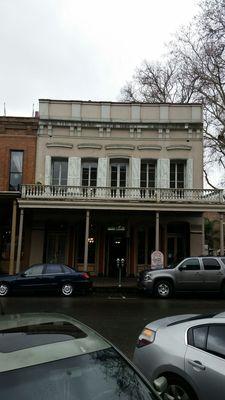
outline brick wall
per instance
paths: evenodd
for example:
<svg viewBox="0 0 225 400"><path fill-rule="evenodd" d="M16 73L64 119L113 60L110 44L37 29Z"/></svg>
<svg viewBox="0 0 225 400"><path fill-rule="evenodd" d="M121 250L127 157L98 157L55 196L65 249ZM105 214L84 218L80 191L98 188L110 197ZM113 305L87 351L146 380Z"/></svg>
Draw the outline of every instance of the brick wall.
<svg viewBox="0 0 225 400"><path fill-rule="evenodd" d="M36 140L37 136L38 120L34 118L12 117L0 117L0 191L9 191L10 156L10 150L19 150L23 151L23 170L22 183L26 184L35 183L35 171L36 149Z"/></svg>

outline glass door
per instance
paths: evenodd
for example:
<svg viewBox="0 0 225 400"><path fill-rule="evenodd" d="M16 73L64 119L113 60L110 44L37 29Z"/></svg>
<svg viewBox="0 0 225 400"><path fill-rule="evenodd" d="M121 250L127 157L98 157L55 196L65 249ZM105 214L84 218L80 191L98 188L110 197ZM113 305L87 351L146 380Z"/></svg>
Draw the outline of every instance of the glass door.
<svg viewBox="0 0 225 400"><path fill-rule="evenodd" d="M67 185L68 167L68 159L62 158L53 158L52 160L51 179L51 184L53 185L62 186L60 185L65 186Z"/></svg>
<svg viewBox="0 0 225 400"><path fill-rule="evenodd" d="M112 163L111 166L111 183L112 193L112 197L125 197L125 189L124 189L127 185L127 163L122 162L118 162L116 163Z"/></svg>
<svg viewBox="0 0 225 400"><path fill-rule="evenodd" d="M82 163L82 179L83 195L88 196L86 197L91 197L95 196L97 181L97 162L86 162Z"/></svg>

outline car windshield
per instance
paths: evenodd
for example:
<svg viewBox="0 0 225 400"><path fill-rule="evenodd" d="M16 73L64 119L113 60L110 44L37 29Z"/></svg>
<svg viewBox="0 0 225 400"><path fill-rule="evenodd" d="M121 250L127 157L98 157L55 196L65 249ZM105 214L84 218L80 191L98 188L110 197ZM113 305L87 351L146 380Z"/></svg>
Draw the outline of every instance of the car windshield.
<svg viewBox="0 0 225 400"><path fill-rule="evenodd" d="M144 382L130 365L112 348L107 349L83 355L23 368L11 371L4 372L0 374L1 399L20 400L118 400L155 400L158 398L154 393Z"/></svg>

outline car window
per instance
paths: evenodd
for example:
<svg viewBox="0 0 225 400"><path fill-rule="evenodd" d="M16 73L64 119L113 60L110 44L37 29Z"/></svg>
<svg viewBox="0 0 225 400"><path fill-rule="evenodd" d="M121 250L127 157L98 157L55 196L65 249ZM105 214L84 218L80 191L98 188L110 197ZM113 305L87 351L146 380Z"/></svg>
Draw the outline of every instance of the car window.
<svg viewBox="0 0 225 400"><path fill-rule="evenodd" d="M225 358L225 325L220 324L222 325L213 325L209 327L209 330L207 344L207 351L209 351L209 352Z"/></svg>
<svg viewBox="0 0 225 400"><path fill-rule="evenodd" d="M184 261L180 266L182 266L183 269L187 271L192 270L190 271L195 270L200 270L200 264L198 259L196 258L197 259L192 258L194 259L189 259Z"/></svg>
<svg viewBox="0 0 225 400"><path fill-rule="evenodd" d="M39 275L43 273L43 265L35 265L31 267L25 271L25 275L28 276L32 276Z"/></svg>
<svg viewBox="0 0 225 400"><path fill-rule="evenodd" d="M217 270L221 269L219 262L216 259L212 258L204 258L202 259L203 261L204 269L207 270Z"/></svg>
<svg viewBox="0 0 225 400"><path fill-rule="evenodd" d="M71 268L65 265L62 265L63 271L63 272L68 274L69 272L71 274L73 272Z"/></svg>
<svg viewBox="0 0 225 400"><path fill-rule="evenodd" d="M135 370L112 348L77 356L54 361L6 372L0 375L1 398L13 400L41 400L45 399L58 400L79 400L83 399L88 400L98 399L128 400L156 400L158 398L150 387L146 384Z"/></svg>
<svg viewBox="0 0 225 400"><path fill-rule="evenodd" d="M206 347L206 343L208 330L208 326L206 325L202 326L200 326L193 328L193 345L198 348L201 349L205 349Z"/></svg>
<svg viewBox="0 0 225 400"><path fill-rule="evenodd" d="M63 272L62 269L61 265L59 264L47 264L46 268L46 272L44 273L49 274L59 274Z"/></svg>

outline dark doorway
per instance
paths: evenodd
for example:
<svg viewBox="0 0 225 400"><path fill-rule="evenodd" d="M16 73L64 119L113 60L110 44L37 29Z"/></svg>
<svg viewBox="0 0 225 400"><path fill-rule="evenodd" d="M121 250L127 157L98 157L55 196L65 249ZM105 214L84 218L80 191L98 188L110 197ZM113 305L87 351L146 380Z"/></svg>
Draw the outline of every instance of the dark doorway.
<svg viewBox="0 0 225 400"><path fill-rule="evenodd" d="M116 232L112 232L108 233L106 243L106 274L110 277L117 277L119 272L118 270L117 259L119 259L121 264L121 259L125 260L122 266L122 276L126 276L127 258L127 239L125 235L125 232L120 232L114 231Z"/></svg>
<svg viewBox="0 0 225 400"><path fill-rule="evenodd" d="M190 233L189 224L187 223L176 223L172 224L168 224L167 229L167 263L168 265L180 262L183 258L188 257L190 254Z"/></svg>

